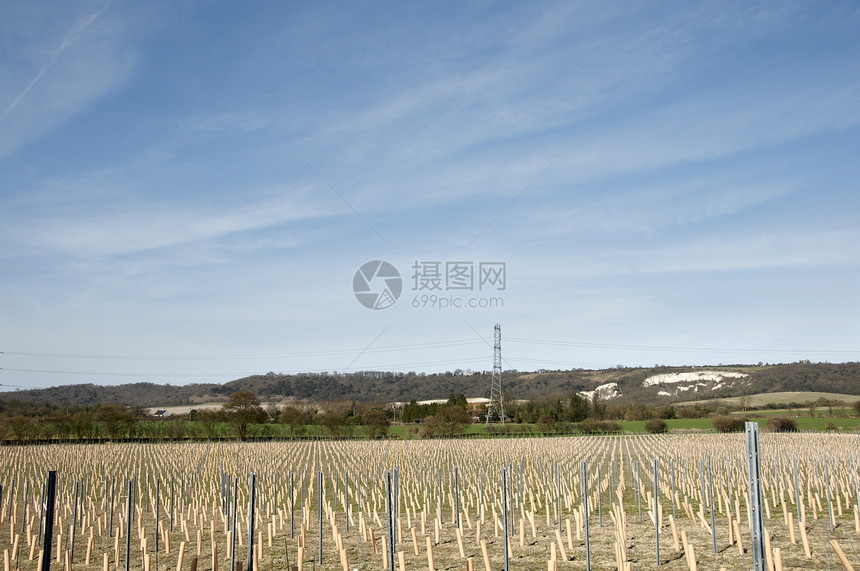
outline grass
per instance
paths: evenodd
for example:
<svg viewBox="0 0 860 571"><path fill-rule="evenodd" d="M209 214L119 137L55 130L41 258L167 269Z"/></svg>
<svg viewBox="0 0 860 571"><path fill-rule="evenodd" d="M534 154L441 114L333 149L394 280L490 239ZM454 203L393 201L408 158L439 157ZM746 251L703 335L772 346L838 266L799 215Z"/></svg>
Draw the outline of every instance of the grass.
<svg viewBox="0 0 860 571"><path fill-rule="evenodd" d="M764 429L769 419L775 416L782 416L795 419L800 430L828 431L831 425L841 430L860 431L860 417L850 415L853 409L846 409L842 415L808 416L808 409L750 411L738 414L758 423ZM191 440L206 439L208 434L202 425L194 421L185 422L182 434L172 433L167 422L147 421L138 424L139 430L133 438L161 440L178 438ZM521 436L541 436L536 424L522 424L508 425L509 432L501 434L493 432L487 426L481 422L465 426L462 434L468 437ZM713 422L711 418L667 419L667 429L681 431L714 431ZM291 438L289 426L278 424L267 424L250 427L248 437L277 438ZM389 427L388 434L400 439L415 438L421 426L396 424ZM326 427L315 425L306 425L300 435L303 438L326 438L331 435ZM617 421L624 433L639 434L645 433L645 421ZM235 438L233 427L226 423L218 423L214 428L213 439ZM364 426L356 426L344 435L354 438L365 438L367 434ZM98 430L94 436L105 438L107 434L102 430ZM5 437L10 440L19 440L17 436L10 433ZM74 437L67 437L60 440L75 439Z"/></svg>

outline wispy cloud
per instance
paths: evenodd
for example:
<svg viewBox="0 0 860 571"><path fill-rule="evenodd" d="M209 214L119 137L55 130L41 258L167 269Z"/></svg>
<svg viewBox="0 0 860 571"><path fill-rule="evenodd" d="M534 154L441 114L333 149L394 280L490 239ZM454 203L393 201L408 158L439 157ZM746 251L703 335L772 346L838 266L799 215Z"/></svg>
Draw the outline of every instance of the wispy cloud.
<svg viewBox="0 0 860 571"><path fill-rule="evenodd" d="M183 204L126 202L119 208L102 207L94 211L79 211L73 216L57 213L45 218L28 220L24 243L17 241L23 227L17 225L5 231L8 243L18 242L23 251L71 255L77 257L95 259L167 248L191 242L216 240L229 235L273 227L297 221L333 215L330 208L316 205L300 192L281 200L258 203L235 209L222 210L215 208L206 212Z"/></svg>
<svg viewBox="0 0 860 571"><path fill-rule="evenodd" d="M16 8L19 17L7 16L0 25L0 33L13 40L16 58L5 58L1 61L6 99L0 94L0 158L6 156L65 122L107 94L115 92L130 78L137 60L142 40L156 23L143 15L144 10L123 10L112 4L104 4L95 11L82 13L77 5L43 6L33 9Z"/></svg>
<svg viewBox="0 0 860 571"><path fill-rule="evenodd" d="M539 264L546 268L541 275L554 278L583 279L698 273L725 274L774 270L807 271L830 268L857 271L860 267L860 231L852 229L822 229L791 232L781 231L748 231L726 236L705 236L667 243L658 240L633 246L626 243L622 246L607 245L595 253L580 250L571 252L565 257L565 264L559 266L550 256L531 259L531 265ZM518 260L521 265L529 266L526 260L513 255L513 268Z"/></svg>
<svg viewBox="0 0 860 571"><path fill-rule="evenodd" d="M38 71L35 76L10 104L0 113L0 121L8 115L21 101L39 81L42 77L54 64L70 45L74 43L85 30L103 13L107 6L100 10L83 18L71 28L62 40L57 48L53 52L50 58Z"/></svg>

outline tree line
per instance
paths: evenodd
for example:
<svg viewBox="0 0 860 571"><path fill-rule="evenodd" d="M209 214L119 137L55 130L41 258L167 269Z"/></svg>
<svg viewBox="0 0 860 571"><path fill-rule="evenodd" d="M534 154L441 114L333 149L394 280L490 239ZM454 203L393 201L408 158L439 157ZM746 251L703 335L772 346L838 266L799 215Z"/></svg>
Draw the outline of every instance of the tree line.
<svg viewBox="0 0 860 571"><path fill-rule="evenodd" d="M483 409L470 408L464 395L451 393L447 401L421 404L413 400L399 409L382 403L361 403L354 401L330 401L319 406L308 404L263 405L253 391L236 391L217 409L192 410L188 413L167 418L156 418L144 407L131 407L115 404L61 407L45 402L38 404L12 399L0 400L0 441L32 441L36 440L237 438L243 440L253 437L351 437L380 438L388 435L392 423L406 424L406 435L413 437L450 437L463 433L470 423L486 421ZM491 424L486 431L492 434L532 433L532 426L541 434L616 433L622 431L618 421L645 421L648 432L664 432L667 426L665 421L674 418L712 418L716 431L742 430L744 419L730 414L742 409L717 403L689 407L649 406L642 403L603 401L596 395L589 400L574 391L566 395L558 395L527 401L506 396L506 423ZM813 417L817 407L833 407L838 404L820 399L807 407ZM793 421L785 419L775 430L790 430ZM853 411L860 416L860 401L853 404Z"/></svg>

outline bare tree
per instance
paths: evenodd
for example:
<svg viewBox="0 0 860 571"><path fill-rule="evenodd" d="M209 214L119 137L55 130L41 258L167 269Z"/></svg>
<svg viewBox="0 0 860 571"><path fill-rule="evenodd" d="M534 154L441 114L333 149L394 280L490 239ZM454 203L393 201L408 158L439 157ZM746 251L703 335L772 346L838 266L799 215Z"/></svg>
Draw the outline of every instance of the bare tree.
<svg viewBox="0 0 860 571"><path fill-rule="evenodd" d="M233 425L237 436L241 440L245 440L248 434L249 428L252 424L257 423L264 422L268 416L260 405L259 401L252 391L239 391L230 395L227 402L222 407L227 416L227 420Z"/></svg>

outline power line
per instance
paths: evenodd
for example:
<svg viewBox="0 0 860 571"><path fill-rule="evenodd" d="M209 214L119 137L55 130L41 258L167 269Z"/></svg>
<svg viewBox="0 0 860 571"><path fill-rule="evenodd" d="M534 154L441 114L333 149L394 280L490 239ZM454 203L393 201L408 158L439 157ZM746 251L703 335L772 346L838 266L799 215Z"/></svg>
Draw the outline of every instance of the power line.
<svg viewBox="0 0 860 571"><path fill-rule="evenodd" d="M378 347L284 353L259 354L205 355L123 355L12 351L0 351L0 355L27 357L85 359L98 360L170 361L207 361L318 357L349 355L361 353L381 353L457 347L486 343L485 339L460 339L456 340L394 345ZM843 355L857 355L858 351L817 349L774 349L752 348L727 348L657 345L616 344L579 341L520 338L508 338L507 342L520 344L628 350L650 350L694 352L759 353Z"/></svg>

